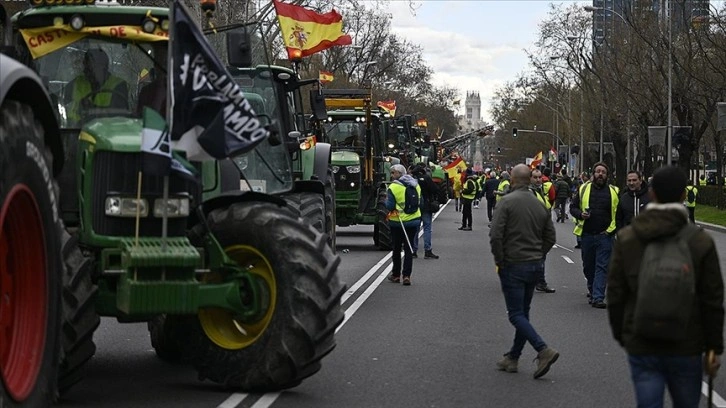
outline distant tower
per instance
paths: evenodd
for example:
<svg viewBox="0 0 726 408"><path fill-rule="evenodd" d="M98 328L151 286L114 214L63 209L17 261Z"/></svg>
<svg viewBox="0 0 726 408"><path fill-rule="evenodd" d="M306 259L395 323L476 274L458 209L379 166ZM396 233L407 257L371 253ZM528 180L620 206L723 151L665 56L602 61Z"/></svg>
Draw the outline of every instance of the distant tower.
<svg viewBox="0 0 726 408"><path fill-rule="evenodd" d="M471 128L477 128L479 123L481 119L481 100L478 92L470 91L472 92L467 91L465 102L466 116L465 118L467 126Z"/></svg>

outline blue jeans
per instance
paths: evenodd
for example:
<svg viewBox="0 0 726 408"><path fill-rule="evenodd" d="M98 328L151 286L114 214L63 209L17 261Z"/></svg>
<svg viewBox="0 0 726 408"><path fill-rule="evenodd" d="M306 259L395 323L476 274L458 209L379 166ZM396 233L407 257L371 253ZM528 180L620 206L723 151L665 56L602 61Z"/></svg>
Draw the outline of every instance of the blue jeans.
<svg viewBox="0 0 726 408"><path fill-rule="evenodd" d="M605 294L607 282L608 267L611 255L613 243L613 237L607 234L597 234L595 235L583 233L581 239L581 252L583 264L583 272L587 281L587 287L592 296L592 302L603 302L605 298Z"/></svg>
<svg viewBox="0 0 726 408"><path fill-rule="evenodd" d="M702 372L702 355L688 356L632 355L628 355L631 372L631 376L634 384L638 408L663 408L665 385L667 387L675 408L698 408L701 394Z"/></svg>
<svg viewBox="0 0 726 408"><path fill-rule="evenodd" d="M511 359L519 359L527 340L537 352L546 348L546 344L537 333L529 321L530 306L538 277L543 273L544 267L543 261L530 262L507 265L499 269L499 276L505 300L509 320L516 330L513 344L511 350L507 353Z"/></svg>
<svg viewBox="0 0 726 408"><path fill-rule="evenodd" d="M427 211L422 211L421 214L422 226L423 230L424 250L429 253L432 249L431 239L432 223L432 213ZM413 251L415 254L418 250L418 230L412 242Z"/></svg>

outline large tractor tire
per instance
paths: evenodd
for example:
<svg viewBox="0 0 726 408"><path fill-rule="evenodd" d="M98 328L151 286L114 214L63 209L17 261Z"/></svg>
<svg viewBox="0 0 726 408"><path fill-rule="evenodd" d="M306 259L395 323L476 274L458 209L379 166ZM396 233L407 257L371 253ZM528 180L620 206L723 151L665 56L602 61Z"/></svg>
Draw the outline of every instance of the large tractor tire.
<svg viewBox="0 0 726 408"><path fill-rule="evenodd" d="M294 218L302 218L305 224L312 226L315 230L321 233L326 233L325 199L322 195L312 192L304 192L300 193L292 193L281 196L287 202L287 207L290 211L290 215Z"/></svg>
<svg viewBox="0 0 726 408"><path fill-rule="evenodd" d="M376 224L374 227L374 243L379 249L388 251L392 249L392 240L389 222L387 218L389 212L385 205L386 195L387 197L387 191L385 190L381 193L379 193L376 207L377 215Z"/></svg>
<svg viewBox="0 0 726 408"><path fill-rule="evenodd" d="M336 237L336 217L335 194L336 196L335 187L335 183L332 168L328 168L327 180L324 186L325 198L324 196L325 206L325 219L326 229L325 231L328 235L328 242L335 254L337 250Z"/></svg>
<svg viewBox="0 0 726 408"><path fill-rule="evenodd" d="M95 309L95 299L97 292L97 286L93 284L92 279L93 266L91 260L83 255L79 247L77 237L69 235L64 229L62 235L63 248L62 252L65 268L63 284L62 356L58 384L59 391L62 394L82 379L85 373L85 366L95 353L96 347L93 341L93 335L100 323L100 318Z"/></svg>
<svg viewBox="0 0 726 408"><path fill-rule="evenodd" d="M304 225L274 204L255 202L241 202L210 212L207 222L211 231L230 257L241 265L250 266L266 300L263 313L254 322L241 322L228 310L214 308L204 309L181 325L175 335L185 340L180 342L184 355L197 369L201 378L246 391L270 391L294 387L321 368L321 359L335 348L334 332L344 317L339 301L346 288L338 279L337 269L341 259L332 252L324 235L308 225ZM211 282L219 282L231 279L213 271L207 279ZM194 242L199 242L201 227L194 227L190 239Z"/></svg>
<svg viewBox="0 0 726 408"><path fill-rule="evenodd" d="M169 363L179 363L182 359L182 352L178 340L175 336L175 326L179 324L179 319L173 316L159 315L151 319L147 324L152 345L158 358Z"/></svg>
<svg viewBox="0 0 726 408"><path fill-rule="evenodd" d="M43 141L44 132L29 106L8 99L0 108L0 204L0 403L1 407L48 407L57 397L58 368L61 356L61 299L63 267L59 232L62 228L58 213L57 195L52 176L51 156L47 154Z"/></svg>

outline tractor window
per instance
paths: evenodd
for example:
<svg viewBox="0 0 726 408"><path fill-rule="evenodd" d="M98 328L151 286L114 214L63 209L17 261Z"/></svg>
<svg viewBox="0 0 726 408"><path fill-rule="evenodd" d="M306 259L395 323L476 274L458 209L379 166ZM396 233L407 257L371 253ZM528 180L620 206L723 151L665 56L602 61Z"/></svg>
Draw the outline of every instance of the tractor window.
<svg viewBox="0 0 726 408"><path fill-rule="evenodd" d="M35 59L36 70L48 86L51 97L57 107L58 118L62 128L81 128L85 122L98 117L123 116L136 116L139 90L144 83L151 81L154 70L153 49L145 44L141 47L126 43L88 38L76 42L71 45Z"/></svg>
<svg viewBox="0 0 726 408"><path fill-rule="evenodd" d="M351 120L344 121L328 122L324 125L328 139L333 147L362 147L365 139L365 134L366 130L365 123Z"/></svg>

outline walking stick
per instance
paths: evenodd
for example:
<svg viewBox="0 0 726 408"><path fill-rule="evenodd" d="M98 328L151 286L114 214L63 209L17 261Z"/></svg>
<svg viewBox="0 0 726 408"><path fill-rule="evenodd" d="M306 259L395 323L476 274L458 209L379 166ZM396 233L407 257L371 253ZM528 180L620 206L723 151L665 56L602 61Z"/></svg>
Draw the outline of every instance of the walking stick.
<svg viewBox="0 0 726 408"><path fill-rule="evenodd" d="M402 229L406 240L406 242L409 248L411 253L413 254L414 251L413 251L411 243L404 226L403 221L402 221L399 216L399 221L401 224Z"/></svg>
<svg viewBox="0 0 726 408"><path fill-rule="evenodd" d="M713 405L713 382L714 378L713 371L711 365L715 357L715 353L714 350L709 350L707 355L708 375L708 407L711 408Z"/></svg>

